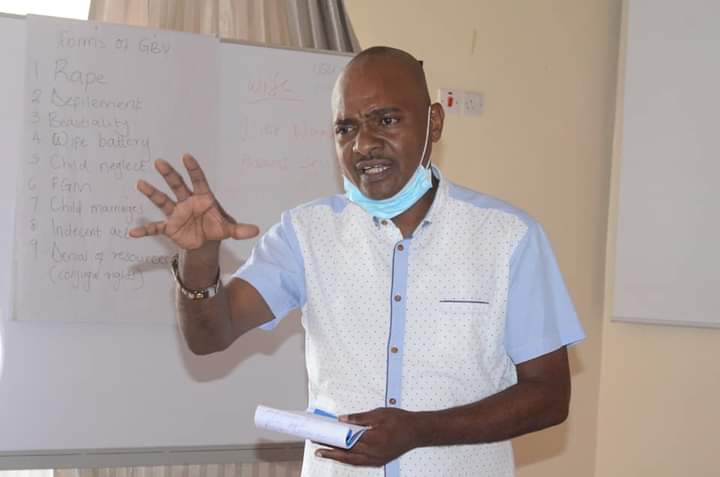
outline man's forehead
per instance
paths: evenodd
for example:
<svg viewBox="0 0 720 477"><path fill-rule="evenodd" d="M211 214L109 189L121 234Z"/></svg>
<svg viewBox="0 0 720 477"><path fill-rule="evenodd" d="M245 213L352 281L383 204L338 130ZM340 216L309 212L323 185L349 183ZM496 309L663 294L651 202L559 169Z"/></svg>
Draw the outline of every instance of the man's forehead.
<svg viewBox="0 0 720 477"><path fill-rule="evenodd" d="M336 112L351 107L357 107L363 104L369 105L375 103L377 107L391 107L400 108L404 105L422 102L424 96L413 76L413 72L404 64L391 61L376 61L368 60L358 64L353 64L346 68L338 79L333 94L333 108Z"/></svg>
<svg viewBox="0 0 720 477"><path fill-rule="evenodd" d="M370 58L357 62L349 64L343 71L340 78L342 83L361 84L365 83L372 84L381 84L399 81L412 82L416 82L414 77L417 73L408 62L390 58L378 57L380 58Z"/></svg>

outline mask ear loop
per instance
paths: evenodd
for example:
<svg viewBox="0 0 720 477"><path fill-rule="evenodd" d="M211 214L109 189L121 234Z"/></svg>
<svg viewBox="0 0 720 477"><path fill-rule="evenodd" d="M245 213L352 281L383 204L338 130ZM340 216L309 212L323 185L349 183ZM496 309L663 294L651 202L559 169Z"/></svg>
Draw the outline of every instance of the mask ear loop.
<svg viewBox="0 0 720 477"><path fill-rule="evenodd" d="M428 116L426 128L426 136L422 153L421 153L419 165L423 167L425 170L429 170L431 166L431 162L429 159L427 166L422 166L422 164L429 142L430 126L432 114L432 103L428 108Z"/></svg>
<svg viewBox="0 0 720 477"><path fill-rule="evenodd" d="M430 139L430 119L432 119L432 103L428 108L428 122L425 128L425 143L423 146L423 151L420 155L420 166L427 171L431 170L430 169L430 163L429 159L427 167L423 166L422 163L423 159L425 159L425 154L427 151L428 144Z"/></svg>

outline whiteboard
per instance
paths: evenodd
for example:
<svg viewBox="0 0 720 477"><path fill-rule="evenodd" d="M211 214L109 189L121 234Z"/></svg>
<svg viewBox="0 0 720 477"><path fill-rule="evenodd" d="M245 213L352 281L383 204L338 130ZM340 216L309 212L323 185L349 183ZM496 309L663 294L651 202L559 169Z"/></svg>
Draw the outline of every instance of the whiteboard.
<svg viewBox="0 0 720 477"><path fill-rule="evenodd" d="M614 316L616 320L695 326L720 326L720 251L716 245L720 229L720 134L720 117L717 113L720 102L720 57L717 53L720 37L716 19L720 14L720 4L712 0L691 0L681 3L670 0L630 0L628 5L623 128L619 177L619 191L615 265Z"/></svg>
<svg viewBox="0 0 720 477"><path fill-rule="evenodd" d="M17 188L14 297L13 316L20 320L111 322L126 321L172 323L172 314L167 312L172 301L167 274L173 251L166 240L134 240L127 235L128 228L147 220L159 218L155 207L134 189L138 179L158 182L152 165L157 158L176 160L185 150L205 159L211 172L217 161L219 103L218 72L219 41L211 37L80 21L59 21L48 17L28 16L23 109L25 127Z"/></svg>
<svg viewBox="0 0 720 477"><path fill-rule="evenodd" d="M189 353L172 322L84 322L40 319L10 320L9 306L13 279L11 272L13 229L5 226L0 233L0 291L3 298L1 327L3 356L0 383L0 468L14 466L6 462L39 462L32 456L49 455L46 465L69 465L122 463L122 456L134 456L123 463L154 463L172 462L167 449L175 449L183 455L174 462L198 462L203 450L221 451L242 449L276 441L278 436L254 429L251 416L257 403L284 408L306 407L306 377L304 365L302 328L297 317L288 317L274 332L252 331L223 353L200 358ZM257 223L264 229L279 218L280 211L316 197L340 190L330 135L330 90L337 74L349 56L224 43L219 44L217 155L211 175L222 203L238 220ZM0 177L0 214L4 224L15 223L15 191L23 149L23 118L26 22L20 18L0 16L0 43L14 46L0 50L4 70L13 74L0 75L0 141L4 149L4 169ZM226 274L234 270L252 243L239 241L223 249L223 269ZM150 299L170 316L174 315L167 297L172 284L169 279ZM267 86L279 80L297 102L267 97ZM142 458L154 452L166 452L161 459Z"/></svg>

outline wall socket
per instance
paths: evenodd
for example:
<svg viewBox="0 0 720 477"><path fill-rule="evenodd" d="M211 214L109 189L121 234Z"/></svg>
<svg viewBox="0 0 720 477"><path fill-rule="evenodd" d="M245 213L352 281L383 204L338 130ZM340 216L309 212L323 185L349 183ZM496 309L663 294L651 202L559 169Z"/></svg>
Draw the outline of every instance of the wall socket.
<svg viewBox="0 0 720 477"><path fill-rule="evenodd" d="M483 111L484 99L482 94L478 92L466 91L463 94L463 100L462 104L463 110L463 114L470 116L480 116Z"/></svg>
<svg viewBox="0 0 720 477"><path fill-rule="evenodd" d="M473 91L469 91L447 88L439 88L437 94L437 101L441 103L446 114L451 115L481 116L484 108L484 98L482 93Z"/></svg>
<svg viewBox="0 0 720 477"><path fill-rule="evenodd" d="M454 89L440 88L438 91L438 97L437 101L442 105L446 115L456 115L461 114L462 105L459 91Z"/></svg>

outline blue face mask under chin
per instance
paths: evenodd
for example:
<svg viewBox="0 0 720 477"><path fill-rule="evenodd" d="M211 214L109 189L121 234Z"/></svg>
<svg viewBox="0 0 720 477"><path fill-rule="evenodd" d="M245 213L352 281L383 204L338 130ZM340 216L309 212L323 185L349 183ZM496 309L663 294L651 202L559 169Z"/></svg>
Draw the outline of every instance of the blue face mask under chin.
<svg viewBox="0 0 720 477"><path fill-rule="evenodd" d="M425 142L418 166L413 175L400 191L391 197L384 199L373 199L366 196L347 177L343 177L344 188L347 198L352 202L358 205L371 215L383 219L390 219L399 215L407 210L419 200L426 192L432 188L432 174L429 160L427 167L423 167L422 163L428 145L430 128L431 110L429 106Z"/></svg>

